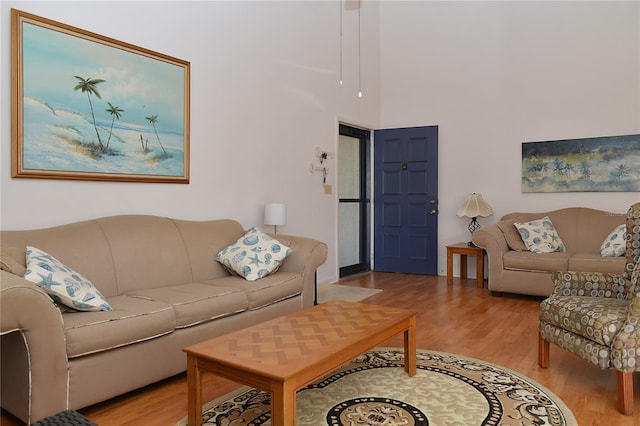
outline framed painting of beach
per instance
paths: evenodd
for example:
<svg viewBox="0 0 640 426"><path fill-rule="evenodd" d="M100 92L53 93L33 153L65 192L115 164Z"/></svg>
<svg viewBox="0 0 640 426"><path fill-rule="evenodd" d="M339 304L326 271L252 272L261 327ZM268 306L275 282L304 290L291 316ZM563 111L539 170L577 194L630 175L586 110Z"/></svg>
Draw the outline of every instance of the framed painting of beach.
<svg viewBox="0 0 640 426"><path fill-rule="evenodd" d="M532 192L640 192L640 134L628 135L522 143L522 177L521 188L523 193Z"/></svg>
<svg viewBox="0 0 640 426"><path fill-rule="evenodd" d="M190 63L185 61L21 11L12 8L12 177L103 181L189 183Z"/></svg>

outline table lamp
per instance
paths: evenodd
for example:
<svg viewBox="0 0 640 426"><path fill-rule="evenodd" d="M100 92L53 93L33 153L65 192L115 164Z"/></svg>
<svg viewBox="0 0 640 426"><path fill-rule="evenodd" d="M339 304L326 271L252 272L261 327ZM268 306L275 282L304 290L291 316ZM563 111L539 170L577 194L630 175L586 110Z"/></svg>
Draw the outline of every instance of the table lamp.
<svg viewBox="0 0 640 426"><path fill-rule="evenodd" d="M493 211L491 207L483 198L481 194L477 193L471 193L467 198L463 205L458 209L457 214L458 217L468 217L472 219L468 226L469 232L472 234L480 228L480 225L477 221L477 217L487 217L493 214ZM469 240L468 245L471 246L475 245Z"/></svg>
<svg viewBox="0 0 640 426"><path fill-rule="evenodd" d="M269 203L265 205L264 216L264 225L274 225L274 234L277 234L277 225L286 225L286 204L280 203Z"/></svg>

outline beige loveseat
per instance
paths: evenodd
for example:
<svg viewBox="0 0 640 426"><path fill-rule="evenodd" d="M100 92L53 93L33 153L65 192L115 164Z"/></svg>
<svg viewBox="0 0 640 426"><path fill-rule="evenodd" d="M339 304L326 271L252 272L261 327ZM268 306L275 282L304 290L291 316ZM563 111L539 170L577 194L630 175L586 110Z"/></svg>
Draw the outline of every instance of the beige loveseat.
<svg viewBox="0 0 640 426"><path fill-rule="evenodd" d="M486 249L488 260L488 288L493 294L508 293L542 296L549 296L553 289L551 274L556 271L600 272L622 274L624 265L624 257L602 257L600 251L601 244L617 225L624 224L625 215L581 207L572 207L552 211L535 213L510 213L502 217L498 223L483 228L473 233L472 239L473 243ZM565 252L535 253L528 251L514 225L515 222L526 222L542 218L548 216L565 246Z"/></svg>
<svg viewBox="0 0 640 426"><path fill-rule="evenodd" d="M144 215L122 215L102 218L44 229L0 232L2 263L0 295L1 406L29 424L64 410L82 408L182 372L186 369L186 357L182 350L185 346L313 305L316 268L326 260L328 246L314 239L277 234L278 240L293 249L275 273L251 282L227 272L214 258L217 253L243 236L245 231L238 222L231 220L191 221ZM47 252L91 281L112 306L112 311L88 312L70 312L56 305L41 288L19 276L25 265L25 246L32 246Z"/></svg>

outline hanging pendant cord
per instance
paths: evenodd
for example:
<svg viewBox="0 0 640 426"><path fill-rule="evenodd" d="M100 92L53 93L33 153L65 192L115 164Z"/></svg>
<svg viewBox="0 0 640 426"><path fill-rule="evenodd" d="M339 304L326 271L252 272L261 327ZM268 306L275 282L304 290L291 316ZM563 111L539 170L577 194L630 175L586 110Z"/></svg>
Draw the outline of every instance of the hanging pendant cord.
<svg viewBox="0 0 640 426"><path fill-rule="evenodd" d="M339 16L340 16L340 67L340 78L339 82L341 86L343 83L343 9L342 0L339 1L340 12Z"/></svg>
<svg viewBox="0 0 640 426"><path fill-rule="evenodd" d="M361 14L362 0L359 0L358 5L358 86L359 90L358 93L358 97L362 97L361 84Z"/></svg>

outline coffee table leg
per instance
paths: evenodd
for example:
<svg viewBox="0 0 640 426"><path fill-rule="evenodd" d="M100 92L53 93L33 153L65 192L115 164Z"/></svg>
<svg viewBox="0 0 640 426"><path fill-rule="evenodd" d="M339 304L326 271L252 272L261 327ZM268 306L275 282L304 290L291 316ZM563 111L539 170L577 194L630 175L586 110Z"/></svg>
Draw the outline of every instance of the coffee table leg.
<svg viewBox="0 0 640 426"><path fill-rule="evenodd" d="M410 377L415 376L416 372L416 317L412 316L409 320L408 328L404 332L404 348L405 366L405 370Z"/></svg>
<svg viewBox="0 0 640 426"><path fill-rule="evenodd" d="M188 354L187 357L187 372L188 394L188 426L201 426L202 416L201 408L202 406L202 386L201 373L198 366L198 360L196 356Z"/></svg>
<svg viewBox="0 0 640 426"><path fill-rule="evenodd" d="M289 383L285 382L283 383L277 383L273 384L271 407L271 422L272 426L296 426L296 393L292 386Z"/></svg>

